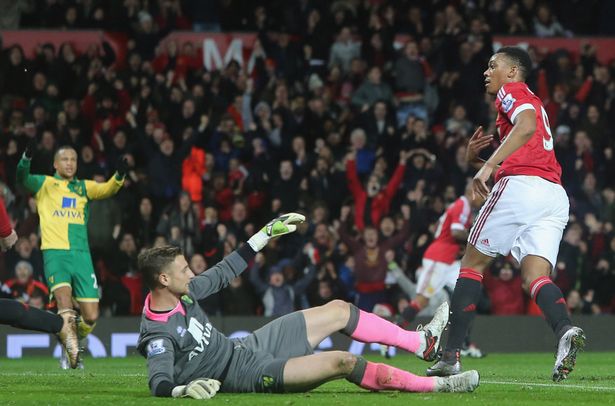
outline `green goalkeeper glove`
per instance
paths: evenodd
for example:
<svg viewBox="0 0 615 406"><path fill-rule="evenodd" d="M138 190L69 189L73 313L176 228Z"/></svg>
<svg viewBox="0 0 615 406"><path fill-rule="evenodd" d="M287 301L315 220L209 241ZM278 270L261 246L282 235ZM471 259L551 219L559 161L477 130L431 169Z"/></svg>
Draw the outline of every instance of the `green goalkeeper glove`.
<svg viewBox="0 0 615 406"><path fill-rule="evenodd" d="M296 231L297 225L303 223L305 220L305 216L297 213L288 213L276 218L268 223L258 232L251 237L248 242L252 249L257 252L264 248L270 239L278 237Z"/></svg>
<svg viewBox="0 0 615 406"><path fill-rule="evenodd" d="M195 399L205 399L205 400L213 398L219 390L222 383L214 379L209 379L203 378L201 379L197 379L192 381L186 385L175 386L172 391L172 397L175 398L187 397Z"/></svg>

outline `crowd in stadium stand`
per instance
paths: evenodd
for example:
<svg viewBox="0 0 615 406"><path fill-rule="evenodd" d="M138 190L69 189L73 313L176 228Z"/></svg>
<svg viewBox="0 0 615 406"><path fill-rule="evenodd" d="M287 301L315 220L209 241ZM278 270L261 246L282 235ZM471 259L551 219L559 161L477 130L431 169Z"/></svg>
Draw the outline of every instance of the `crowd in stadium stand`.
<svg viewBox="0 0 615 406"><path fill-rule="evenodd" d="M386 251L391 250L412 281L441 214L461 193L474 172L464 161L466 141L479 123L494 133L494 106L484 91L482 74L493 51L492 34L524 34L540 36L613 35L615 7L609 1L533 1L338 1L134 0L116 1L14 0L0 19L3 28L99 29L124 32L128 37L127 63L120 68L109 44L78 54L69 43L56 48L42 39L34 57L28 57L19 46L3 47L0 62L0 193L6 202L20 238L14 249L0 256L1 294L44 307L49 297L44 281L37 213L33 198L15 186L15 170L23 149L34 136L38 141L31 172L51 175L55 147L71 144L79 154L78 178L102 180L112 175L119 156L127 156L130 169L124 187L114 199L91 202L89 216L90 246L101 286L103 314L139 314L144 295L136 269L136 257L141 248L170 243L182 247L196 274L205 270L245 241L276 213L304 211L310 223L297 233L270 244L251 267L227 289L201 304L213 315L278 315L342 297L371 310L375 300L397 311L407 300L387 274ZM528 84L543 100L555 138L557 156L563 168L563 182L571 201L571 213L553 276L574 314L615 313L615 141L615 63L600 65L595 48L587 44L575 54L529 48L535 66ZM253 72L233 61L220 71L206 71L193 44L158 44L172 29L199 31L250 31L258 33ZM479 312L495 314L531 314L537 311L522 290L518 269L510 258L499 258L485 277L485 298ZM393 38L404 33L409 40L396 50Z"/></svg>

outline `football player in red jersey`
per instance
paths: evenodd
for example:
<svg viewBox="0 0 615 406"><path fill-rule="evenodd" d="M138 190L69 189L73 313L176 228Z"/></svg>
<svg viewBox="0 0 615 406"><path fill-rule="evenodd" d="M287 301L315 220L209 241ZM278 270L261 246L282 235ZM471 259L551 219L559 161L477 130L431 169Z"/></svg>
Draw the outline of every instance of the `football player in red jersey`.
<svg viewBox="0 0 615 406"><path fill-rule="evenodd" d="M487 198L470 231L466 248L451 304L450 334L441 359L427 371L427 375L449 375L461 372L460 349L471 321L474 317L484 272L496 255L512 255L520 265L525 289L541 309L558 340L557 357L551 376L555 382L565 379L575 366L577 352L584 346L585 336L581 329L572 325L561 290L548 278L556 262L561 237L569 217L569 201L560 181L561 169L553 150L553 140L548 118L541 101L528 87L525 81L532 68L532 62L527 52L517 47L502 47L492 56L484 73L486 92L496 97L495 104L498 113L496 124L498 128L500 144L486 162L480 162L480 168L473 180L473 193ZM476 144L489 137L479 127L470 141ZM470 161L478 163L476 151L468 148ZM495 184L490 192L487 183L494 174Z"/></svg>
<svg viewBox="0 0 615 406"><path fill-rule="evenodd" d="M429 305L430 299L446 287L450 287L450 290L454 289L459 273L460 262L458 258L460 251L460 244L464 243L467 239L472 216L471 209L480 207L484 200L479 197L472 201L472 183L469 182L463 195L448 207L444 214L440 217L433 241L426 250L423 257L421 270L417 277L417 286L416 295L405 309L401 313L403 320L408 323L412 321L420 311Z"/></svg>

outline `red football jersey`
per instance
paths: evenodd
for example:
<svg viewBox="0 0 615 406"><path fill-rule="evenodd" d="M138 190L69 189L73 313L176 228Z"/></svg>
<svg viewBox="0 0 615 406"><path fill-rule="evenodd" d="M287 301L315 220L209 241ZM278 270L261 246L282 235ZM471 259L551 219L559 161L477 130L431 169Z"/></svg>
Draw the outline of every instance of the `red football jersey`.
<svg viewBox="0 0 615 406"><path fill-rule="evenodd" d="M439 262L451 264L456 260L459 252L460 246L459 242L453 237L452 231L457 230L467 230L471 223L471 210L470 203L466 197L462 196L449 206L445 213L440 217L434 240L425 251L424 258Z"/></svg>
<svg viewBox="0 0 615 406"><path fill-rule="evenodd" d="M536 119L536 131L529 141L503 161L495 176L496 183L502 177L513 175L521 175L538 176L555 183L561 184L561 168L556 159L553 148L554 143L547 114L540 99L522 82L512 82L504 85L498 92L495 103L498 113L496 124L498 128L500 141L504 140L512 129L518 114L525 110L534 110Z"/></svg>

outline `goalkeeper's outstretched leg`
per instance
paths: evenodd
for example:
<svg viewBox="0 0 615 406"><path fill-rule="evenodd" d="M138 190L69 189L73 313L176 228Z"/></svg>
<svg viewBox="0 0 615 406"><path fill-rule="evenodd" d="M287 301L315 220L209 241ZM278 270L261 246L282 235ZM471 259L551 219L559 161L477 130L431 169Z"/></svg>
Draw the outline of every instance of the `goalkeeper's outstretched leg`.
<svg viewBox="0 0 615 406"><path fill-rule="evenodd" d="M419 331L408 331L374 314L363 311L351 304L340 300L335 300L324 305L302 311L305 318L307 335L310 345L314 348L325 338L337 331L341 332L358 341L366 343L377 343L396 347L413 353L419 358L428 361L433 361L436 357L441 336L447 324L449 310L448 303L444 302L437 310L431 322L426 325Z"/></svg>
<svg viewBox="0 0 615 406"><path fill-rule="evenodd" d="M329 351L290 359L286 362L283 374L284 392L303 392L308 391L329 381L343 378L365 389L376 391L387 390L396 390L406 392L473 392L479 385L480 378L478 372L474 370L450 377L428 377L418 376L406 371L385 364L369 362L361 357L342 351Z"/></svg>

